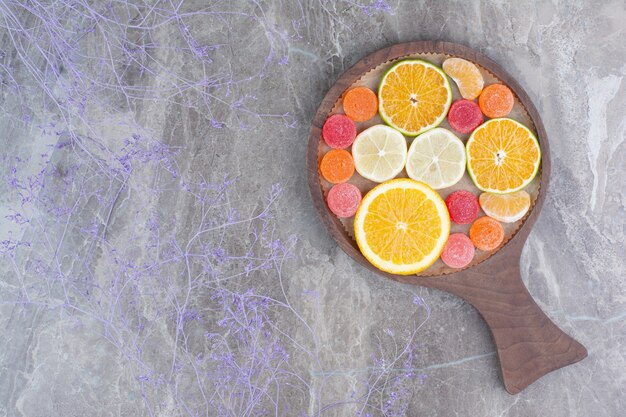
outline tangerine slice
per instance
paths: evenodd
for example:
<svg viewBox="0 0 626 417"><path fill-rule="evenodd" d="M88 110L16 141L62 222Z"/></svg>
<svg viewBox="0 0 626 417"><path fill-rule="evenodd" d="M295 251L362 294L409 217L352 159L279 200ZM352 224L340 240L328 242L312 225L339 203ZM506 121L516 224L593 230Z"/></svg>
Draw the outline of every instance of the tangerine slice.
<svg viewBox="0 0 626 417"><path fill-rule="evenodd" d="M330 183L342 183L348 181L355 171L354 161L351 155L348 151L341 149L333 149L324 155L321 161L319 169L322 176Z"/></svg>
<svg viewBox="0 0 626 417"><path fill-rule="evenodd" d="M493 84L484 88L479 97L479 106L481 110L487 117L492 118L506 117L511 111L514 105L514 96L511 90L507 86L500 84Z"/></svg>
<svg viewBox="0 0 626 417"><path fill-rule="evenodd" d="M472 224L469 231L470 239L477 248L484 251L490 251L495 249L503 242L504 236L504 230L501 224L495 219L486 216L478 219Z"/></svg>
<svg viewBox="0 0 626 417"><path fill-rule="evenodd" d="M529 210L531 202L531 196L525 191L521 190L513 193L505 194L482 193L479 198L480 206L487 215L503 223L514 223L523 218Z"/></svg>
<svg viewBox="0 0 626 417"><path fill-rule="evenodd" d="M469 61L459 58L449 58L444 61L442 67L446 74L455 81L462 97L466 99L472 100L479 96L483 88L484 82L481 72L476 65Z"/></svg>
<svg viewBox="0 0 626 417"><path fill-rule="evenodd" d="M352 120L356 122L363 122L368 120L375 116L378 110L378 99L374 92L368 88L364 87L356 87L348 91L343 98L343 108L346 115Z"/></svg>

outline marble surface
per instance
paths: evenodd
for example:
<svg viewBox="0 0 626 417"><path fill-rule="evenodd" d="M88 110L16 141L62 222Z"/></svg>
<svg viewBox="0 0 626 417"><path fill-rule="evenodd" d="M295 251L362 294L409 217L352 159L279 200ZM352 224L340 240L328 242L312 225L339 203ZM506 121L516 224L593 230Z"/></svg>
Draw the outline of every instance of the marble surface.
<svg viewBox="0 0 626 417"><path fill-rule="evenodd" d="M59 111L29 74L47 65L34 48L25 56L14 51L21 43L7 27L16 19L44 37L47 32L28 11L0 2L0 62L28 89L11 89L11 80L3 75L1 221L2 257L0 288L0 416L166 416L225 415L338 416L367 415L615 417L626 415L626 190L626 31L626 7L623 1L332 1L303 0L244 2L183 2L169 20L165 5L139 12L116 41L128 37L147 46L131 53L126 67L116 58L114 75L91 85L84 108L65 106ZM443 39L475 48L502 65L524 87L540 112L550 140L552 163L551 187L543 211L523 251L522 274L537 303L556 323L589 349L588 359L545 376L517 396L506 394L500 381L494 347L483 321L467 303L446 293L387 281L355 264L330 239L314 214L305 179L305 147L311 120L324 94L341 73L368 53L399 41ZM76 44L90 72L102 75L109 56L102 43L88 34ZM46 88L61 97L74 73L68 68ZM94 30L115 30L105 6ZM249 295L242 313L236 297L253 292L267 305L259 307ZM148 39L134 27L153 21ZM137 85L137 96L119 94ZM41 65L24 66L25 57ZM223 193L225 178L234 180Z"/></svg>

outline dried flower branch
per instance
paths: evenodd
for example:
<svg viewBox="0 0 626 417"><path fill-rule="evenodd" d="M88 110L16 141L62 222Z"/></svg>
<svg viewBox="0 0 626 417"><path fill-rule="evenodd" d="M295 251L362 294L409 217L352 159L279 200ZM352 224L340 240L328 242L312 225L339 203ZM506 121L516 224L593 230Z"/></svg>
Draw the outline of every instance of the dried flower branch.
<svg viewBox="0 0 626 417"><path fill-rule="evenodd" d="M189 108L205 116L211 129L249 129L256 123L277 121L292 129L297 123L289 113L259 111L248 89L276 66L288 65L288 42L301 38L306 25L303 4L287 31L269 23L264 4L254 1L241 8L219 2L198 6L189 3L65 0L55 2L0 0L0 27L7 36L0 52L0 109L17 126L37 126L45 150L26 159L5 153L3 179L14 203L5 218L12 228L0 246L7 271L0 303L25 309L43 308L99 334L98 340L122 358L142 403L136 405L135 415L237 416L276 415L320 416L338 411L360 415L400 416L406 413L412 381L420 376L411 371L417 348L416 335L424 321L418 311L430 312L419 298L413 330L400 336L389 330L377 335L379 349L350 397L328 402L325 393L324 363L320 356L317 333L288 296L283 270L285 262L293 262L297 239L278 229L274 205L283 192L277 183L251 207L237 197L235 180L213 171L207 179L182 167L187 150L156 138L138 116L140 108L156 104ZM255 31L266 56L258 66L236 67L236 56L230 51L229 32L242 27ZM385 1L363 4L347 1L367 14L392 11ZM294 324L305 331L292 335ZM108 134L112 124L121 130Z"/></svg>

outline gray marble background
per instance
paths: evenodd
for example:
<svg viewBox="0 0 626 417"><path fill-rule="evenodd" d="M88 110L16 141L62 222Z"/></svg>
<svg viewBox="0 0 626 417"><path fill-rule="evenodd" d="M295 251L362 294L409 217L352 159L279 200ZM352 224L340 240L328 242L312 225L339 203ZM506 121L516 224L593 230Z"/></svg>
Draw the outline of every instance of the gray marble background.
<svg viewBox="0 0 626 417"><path fill-rule="evenodd" d="M283 192L273 206L273 233L285 242L292 234L298 239L279 272L256 272L234 285L287 300L289 312L272 311L276 327L312 352L308 357L288 343L292 373L300 377L298 390L285 385L279 408L229 411L223 415L295 415L350 416L362 409L353 403L326 408L322 405L348 398L366 376L382 366L373 356L394 356L411 328L417 327L411 371L417 375L402 381L403 403L396 416L577 416L614 417L626 415L626 251L625 247L626 185L626 4L622 1L406 1L370 2L302 0L216 3L214 9L251 12L256 18L189 19L189 28L198 38L222 46L209 53L215 66L206 65L207 77L229 75L244 80L229 91L216 89L214 107L185 107L159 98L128 107L114 118L129 117L162 142L177 149L175 160L182 177L218 182L225 176L237 179L230 202L243 214L260 210L273 183L281 183ZM541 114L550 140L553 172L547 202L525 248L521 272L537 302L555 322L589 349L588 359L547 375L516 396L507 395L500 382L494 348L485 325L469 305L448 293L391 283L353 263L329 238L314 214L305 180L305 148L310 122L324 94L342 72L368 53L400 41L443 39L473 47L502 65L525 88ZM178 188L154 198L146 189L170 184L164 175L145 167L129 177L129 188L112 186L119 196L106 218L103 248L89 249L77 231L90 215L88 209L51 232L66 237L50 257L31 245L4 257L0 287L0 416L123 416L218 415L219 410L205 401L193 412L181 405L201 396L183 388L193 384L192 372L168 380L172 346L190 342L198 356L211 353L211 345L195 339L176 340L175 321L168 313L153 321L141 358L164 375L160 385L147 388L135 363L128 360L133 349L119 341L135 340L132 330L122 337L80 308L67 309L50 268L39 273L32 267L38 257L56 263L64 278L71 277L81 259L95 281L105 282L110 271L106 253L108 241L131 252L140 261L148 256L144 244L134 242L133 225L146 222L143 211L159 213L165 228L183 239L193 234L192 223L202 210ZM9 178L14 155L28 160L21 170L37 172L36 156L66 135L42 135L36 125L45 123L51 110L44 109L42 95L30 94L26 103L32 124L4 117L2 126L3 178ZM187 67L175 54L176 41L165 24L154 33L155 39L171 43L172 51L157 51L163 64L149 78L130 74L130 82L160 85L170 70ZM103 115L95 130L101 139L115 148L133 129ZM3 218L1 239L37 240L36 221L19 225ZM206 291L190 294L203 319L199 335L215 326ZM177 269L155 272L155 283L170 280L170 293L186 290L185 272ZM3 66L19 62L9 33L0 26ZM223 246L234 252L254 239L249 230L224 236ZM3 182L0 198L3 216L20 204L20 198ZM50 290L33 302L26 302L20 288L35 288L44 281ZM73 162L58 149L50 152L53 163L60 168ZM209 374L194 375L200 385L216 383ZM371 408L362 415L394 415L388 410ZM184 1L181 10L200 10L202 5ZM243 111L233 103L233 98L247 96ZM131 307L132 299L120 298L120 310ZM8 11L0 1L0 15L7 23ZM97 54L100 48L95 44L84 46ZM12 97L4 90L5 110ZM149 316L149 303L138 314ZM34 211L32 219L50 215ZM428 309L415 302L420 296Z"/></svg>

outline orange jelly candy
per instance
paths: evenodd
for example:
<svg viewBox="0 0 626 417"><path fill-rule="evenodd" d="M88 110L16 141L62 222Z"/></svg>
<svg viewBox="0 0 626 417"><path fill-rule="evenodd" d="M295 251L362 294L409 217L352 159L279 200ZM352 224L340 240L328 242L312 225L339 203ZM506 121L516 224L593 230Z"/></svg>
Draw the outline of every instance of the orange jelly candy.
<svg viewBox="0 0 626 417"><path fill-rule="evenodd" d="M471 226L469 233L470 238L473 244L479 249L485 251L490 251L495 249L503 242L504 236L504 230L501 224L496 220L490 217L485 216L478 219Z"/></svg>
<svg viewBox="0 0 626 417"><path fill-rule="evenodd" d="M352 156L348 151L341 149L333 149L324 155L322 159L319 167L321 175L329 182L334 183L342 183L348 181L355 171L355 165Z"/></svg>
<svg viewBox="0 0 626 417"><path fill-rule="evenodd" d="M346 115L352 120L356 122L361 122L366 121L375 116L378 110L378 100L376 94L368 88L364 87L357 87L349 90L343 97L343 108Z"/></svg>
<svg viewBox="0 0 626 417"><path fill-rule="evenodd" d="M479 106L481 110L487 117L491 118L506 117L512 110L514 103L514 96L511 90L507 86L500 84L493 84L484 88L479 97Z"/></svg>

